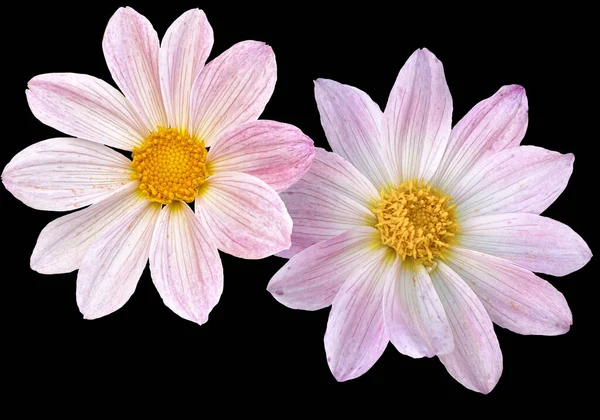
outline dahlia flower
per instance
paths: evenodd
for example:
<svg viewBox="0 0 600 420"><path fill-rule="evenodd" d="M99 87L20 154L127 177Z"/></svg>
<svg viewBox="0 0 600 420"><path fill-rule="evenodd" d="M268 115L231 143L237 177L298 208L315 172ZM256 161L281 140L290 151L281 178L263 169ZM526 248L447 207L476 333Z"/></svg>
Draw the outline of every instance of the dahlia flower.
<svg viewBox="0 0 600 420"><path fill-rule="evenodd" d="M557 335L567 332L572 322L571 312L561 292L532 272L563 276L581 268L592 256L584 240L566 225L540 215L564 190L572 171L574 157L532 146L520 146L528 123L528 107L524 88L515 85L502 87L495 95L479 103L451 130L452 100L440 61L429 50L418 50L411 56L398 75L384 112L361 90L323 78L315 82L315 95L323 127L334 154L318 148L314 163L303 179L281 194L293 220L292 247L279 255L291 258L272 279L267 288L278 301L291 308L314 311L332 305L324 339L327 361L334 376L339 382L358 377L370 369L391 341L398 351L414 358L438 356L450 374L467 388L486 394L494 388L502 372L502 355L492 322L521 334Z"/></svg>
<svg viewBox="0 0 600 420"><path fill-rule="evenodd" d="M43 274L66 273L78 269L76 298L80 310L87 320L104 316L120 308L131 297L149 258L152 279L165 304L181 317L202 324L221 297L223 286L223 270L217 249L241 258L258 259L289 248L292 222L277 192L297 181L310 165L315 151L311 140L295 127L273 121L256 121L272 94L276 79L276 62L271 47L256 41L240 42L204 66L213 44L213 32L203 12L196 9L186 12L169 27L161 43L150 22L131 8L120 8L109 21L102 44L107 65L122 94L106 82L87 75L68 73L39 75L30 81L26 93L31 112L42 122L73 137L48 139L26 148L12 159L1 174L5 187L24 204L39 210L66 211L88 207L57 219L43 228L31 257L31 268ZM131 160L113 148L131 152Z"/></svg>

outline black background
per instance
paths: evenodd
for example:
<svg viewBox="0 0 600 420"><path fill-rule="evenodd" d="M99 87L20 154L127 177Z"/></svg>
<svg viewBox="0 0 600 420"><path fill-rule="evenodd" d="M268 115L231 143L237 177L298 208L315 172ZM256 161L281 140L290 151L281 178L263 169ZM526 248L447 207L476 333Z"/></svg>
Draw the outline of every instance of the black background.
<svg viewBox="0 0 600 420"><path fill-rule="evenodd" d="M12 355L4 360L10 388L15 394L29 398L57 393L68 405L75 389L98 397L106 403L140 391L167 389L195 394L199 401L212 388L228 398L238 386L247 393L258 392L264 402L280 390L289 395L279 403L289 403L289 411L317 396L380 389L392 391L403 405L443 399L492 402L511 401L520 397L559 405L590 399L594 388L587 383L595 357L596 297L592 291L594 262L563 279L546 276L569 300L575 323L568 334L557 337L521 336L496 327L504 357L504 373L494 392L485 397L467 390L451 378L437 359L414 360L399 354L392 345L366 375L346 383L336 383L327 366L322 343L329 309L315 312L293 311L277 303L265 289L270 278L285 262L276 256L259 261L246 261L222 254L225 276L224 294L205 325L199 326L178 317L162 304L146 269L131 300L118 312L96 321L84 321L75 303L76 273L51 276L38 275L29 268L29 257L41 228L60 215L28 208L0 187L3 227L2 280L5 288L4 307L8 311L3 345ZM524 142L576 156L574 173L565 192L544 214L572 226L595 250L597 225L596 192L590 181L596 180L597 100L589 107L589 99L597 96L597 72L591 62L597 48L592 48L589 10L543 8L530 13L508 3L491 10L437 10L431 3L414 10L399 2L397 10L381 8L374 1L358 6L328 7L326 3L276 6L222 2L158 2L153 6L132 1L128 4L150 19L161 38L172 21L191 7L203 8L216 34L211 59L238 41L249 39L264 41L274 48L278 65L278 80L274 95L261 118L293 123L314 139L316 145L328 148L320 123L313 95L313 80L322 77L353 85L367 92L383 108L398 71L415 49L427 46L444 64L447 80L454 99L454 124L473 106L505 84L522 84L528 92L530 124ZM28 144L61 135L36 120L28 109L24 93L28 80L39 73L74 72L90 74L111 82L100 45L107 21L121 3L67 5L49 1L43 6L14 4L4 24L3 107L9 107L3 123L1 167ZM386 401L379 397L375 400L356 400L356 404ZM195 405L197 401L181 399L180 404Z"/></svg>

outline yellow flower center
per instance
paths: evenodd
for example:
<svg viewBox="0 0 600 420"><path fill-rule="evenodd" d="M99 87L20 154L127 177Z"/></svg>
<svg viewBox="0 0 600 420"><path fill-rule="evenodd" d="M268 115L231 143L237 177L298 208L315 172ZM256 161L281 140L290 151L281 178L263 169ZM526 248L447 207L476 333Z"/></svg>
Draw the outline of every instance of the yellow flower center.
<svg viewBox="0 0 600 420"><path fill-rule="evenodd" d="M135 170L134 178L140 180L139 189L150 201L168 204L174 200L192 202L199 193L199 188L206 178L206 160L207 152L203 141L194 139L188 134L173 128L165 128L159 127L157 131L152 132L139 147L135 147L132 152L132 166Z"/></svg>
<svg viewBox="0 0 600 420"><path fill-rule="evenodd" d="M432 263L435 258L443 258L442 252L451 245L459 228L454 212L455 206L452 202L452 198L425 182L416 180L402 182L397 188L390 188L381 192L381 199L372 209L378 220L376 227L380 230L382 243L394 249L404 261L408 256L418 262Z"/></svg>

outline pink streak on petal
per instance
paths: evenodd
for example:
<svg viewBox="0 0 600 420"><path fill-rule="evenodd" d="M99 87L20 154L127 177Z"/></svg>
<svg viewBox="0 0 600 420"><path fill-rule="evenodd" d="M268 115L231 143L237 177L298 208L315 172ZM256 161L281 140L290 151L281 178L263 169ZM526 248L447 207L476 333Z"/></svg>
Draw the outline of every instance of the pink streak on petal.
<svg viewBox="0 0 600 420"><path fill-rule="evenodd" d="M243 172L261 179L279 192L289 187L299 180L311 166L315 153L313 141L300 130L292 125L266 120L261 120L245 123L223 133L217 137L208 154L208 167L210 173L227 172Z"/></svg>
<svg viewBox="0 0 600 420"><path fill-rule="evenodd" d="M486 394L490 392L496 385L502 373L502 355L492 322L483 305L475 294L456 273L443 262L439 262L437 268L430 273L432 281L444 307L454 335L455 350L451 353L438 357L450 374L460 383L471 390Z"/></svg>
<svg viewBox="0 0 600 420"><path fill-rule="evenodd" d="M129 183L116 191L106 199L87 208L67 215L50 222L42 231L39 236L31 257L30 264L32 269L43 274L67 273L78 269L89 248L128 211L138 205L138 199L134 193L137 188L137 183Z"/></svg>
<svg viewBox="0 0 600 420"><path fill-rule="evenodd" d="M414 358L427 357L450 353L454 347L452 331L443 306L439 298L428 273L422 264L412 264L402 263L400 258L396 258L394 265L389 271L384 291L383 306L386 329L392 343L400 352Z"/></svg>
<svg viewBox="0 0 600 420"><path fill-rule="evenodd" d="M4 169L2 175L2 181L7 189L17 198L27 205L40 210L61 211L74 210L102 200L109 196L120 187L130 182L132 170L128 159L116 151L99 144L75 138L56 138L39 142L26 148L13 157Z"/></svg>
<svg viewBox="0 0 600 420"><path fill-rule="evenodd" d="M373 247L373 242L380 238L380 234L375 228L366 227L357 227L338 236L316 244L300 252L290 259L273 277L269 283L267 289L279 303L294 309L317 310L331 305L337 293L350 272L360 269L366 255Z"/></svg>
<svg viewBox="0 0 600 420"><path fill-rule="evenodd" d="M358 226L372 225L377 221L370 209L371 203L380 195L368 179L349 163L336 154L317 148L313 164L307 173L294 185L280 194L294 222L292 237L292 247L280 255L286 257L290 257L302 250L316 243L336 236Z"/></svg>
<svg viewBox="0 0 600 420"><path fill-rule="evenodd" d="M67 134L113 147L130 151L148 135L149 131L130 104L120 92L102 80L87 75L71 73L54 73L36 76L29 81L26 93L29 106L33 114L43 123Z"/></svg>
<svg viewBox="0 0 600 420"><path fill-rule="evenodd" d="M552 335L564 334L568 331L572 322L572 315L564 296L549 283L523 268L517 266L505 260L478 252L464 249L456 248L453 252L449 264L467 283L481 300L493 322L503 327L521 334Z"/></svg>
<svg viewBox="0 0 600 420"><path fill-rule="evenodd" d="M124 215L90 247L81 264L77 279L77 289L76 294L78 306L85 319L93 319L102 317L119 309L127 302L134 291L148 259L152 235L160 210L160 205L138 197L138 205L134 206Z"/></svg>
<svg viewBox="0 0 600 420"><path fill-rule="evenodd" d="M361 376L371 368L383 353L389 341L384 324L382 303L386 272L389 267L387 255L388 249L382 248L367 254L363 260L362 266L350 274L333 301L324 341L327 359L331 372L338 381L345 381Z"/></svg>
<svg viewBox="0 0 600 420"><path fill-rule="evenodd" d="M277 75L275 57L271 47L260 42L252 41L244 41L233 46L212 61L203 69L193 85L190 120L190 130L196 136L204 140L207 147L212 146L215 138L219 133L240 124L256 120L263 111L273 92Z"/></svg>
<svg viewBox="0 0 600 420"><path fill-rule="evenodd" d="M525 135L528 123L528 103L524 88L517 85L512 85L503 87L492 96L476 105L466 116L461 119L451 132L449 143L433 181L443 188L454 184L479 160L489 155L505 149L518 146Z"/></svg>
<svg viewBox="0 0 600 420"><path fill-rule="evenodd" d="M462 247L492 255L508 260L531 271L549 274L556 276L564 276L580 269L591 259L592 255L591 251L584 240L568 226L551 219L533 214L517 213L509 213L474 217L461 223L461 229L459 242Z"/></svg>
<svg viewBox="0 0 600 420"><path fill-rule="evenodd" d="M205 234L205 229L188 205L180 202L174 202L162 208L153 236L150 251L150 267L153 281L166 306L182 317L201 325L207 321L211 311L219 301L223 288L223 269L217 248L210 237Z"/></svg>
<svg viewBox="0 0 600 420"><path fill-rule="evenodd" d="M198 9L192 9L180 16L168 29L161 44L159 63L161 88L168 120L171 127L188 128L190 107L191 91L194 82L203 68L212 48L214 40L213 31L203 11Z"/></svg>
<svg viewBox="0 0 600 420"><path fill-rule="evenodd" d="M321 123L333 152L347 160L362 173L379 189L390 182L390 176L387 170L386 154L382 148L381 139L381 121L383 115L378 105L365 93L351 86L341 84L332 80L318 79L315 82L315 96L321 119Z"/></svg>
<svg viewBox="0 0 600 420"><path fill-rule="evenodd" d="M487 214L508 213L518 212L539 214L555 201L565 188L573 169L574 156L570 154L563 154L532 146L521 146L504 150L481 160L457 183L456 187L448 191L458 205L457 210L461 219Z"/></svg>
<svg viewBox="0 0 600 420"><path fill-rule="evenodd" d="M434 174L441 160L448 141L451 129L452 99L446 82L442 64L428 49L416 50L400 71L385 108L382 124L383 141L388 149L389 161L394 162L394 167L390 170L395 181L417 178L423 178L428 182Z"/></svg>
<svg viewBox="0 0 600 420"><path fill-rule="evenodd" d="M259 179L247 174L232 172L222 172L208 178L204 185L200 196L195 201L196 212L212 235L218 248L222 251L241 258L252 259L258 259L267 257L290 247L291 243L292 220L289 215L282 200L272 188Z"/></svg>
<svg viewBox="0 0 600 420"><path fill-rule="evenodd" d="M131 7L118 9L109 21L104 35L102 47L108 67L115 82L136 109L149 130L155 130L160 126L165 127L168 123L162 99L159 72L159 42L158 37L150 22Z"/></svg>

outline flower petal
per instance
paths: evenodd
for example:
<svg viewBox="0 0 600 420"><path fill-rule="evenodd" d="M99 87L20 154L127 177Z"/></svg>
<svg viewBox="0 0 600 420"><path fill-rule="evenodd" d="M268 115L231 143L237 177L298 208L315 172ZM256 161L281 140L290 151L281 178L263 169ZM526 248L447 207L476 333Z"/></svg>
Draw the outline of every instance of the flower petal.
<svg viewBox="0 0 600 420"><path fill-rule="evenodd" d="M33 114L42 122L47 125L67 134L113 147L130 151L144 139L150 133L130 104L120 92L105 82L92 76L72 73L51 73L37 76L30 80L26 92L28 103Z"/></svg>
<svg viewBox="0 0 600 420"><path fill-rule="evenodd" d="M490 392L496 385L502 373L502 355L492 322L484 307L475 294L455 272L442 262L439 262L437 268L430 273L431 278L440 299L444 307L454 335L455 350L450 354L438 356L448 371L456 380L469 389L486 394Z"/></svg>
<svg viewBox="0 0 600 420"><path fill-rule="evenodd" d="M216 245L204 233L205 229L188 205L176 201L164 207L159 217L153 236L150 252L150 267L153 281L166 306L185 319L201 324L206 322L212 309L219 301L223 288L223 269Z"/></svg>
<svg viewBox="0 0 600 420"><path fill-rule="evenodd" d="M17 198L30 207L41 210L66 211L82 207L103 200L120 187L130 182L132 170L128 159L119 153L99 144L75 138L56 138L36 143L19 152L6 166L2 174L2 180L6 188Z"/></svg>
<svg viewBox="0 0 600 420"><path fill-rule="evenodd" d="M134 106L150 131L154 131L159 126L163 127L167 126L167 120L160 89L159 66L159 42L158 37L150 22L143 16L130 7L119 8L111 18L105 32L102 46L107 64L113 78L117 85Z"/></svg>
<svg viewBox="0 0 600 420"><path fill-rule="evenodd" d="M383 306L386 329L391 342L402 353L414 358L427 357L450 353L454 348L452 331L443 306L436 292L429 275L423 265L403 262L397 257L395 262L389 273L384 291Z"/></svg>
<svg viewBox="0 0 600 420"><path fill-rule="evenodd" d="M382 149L381 140L381 127L382 113L378 105L365 93L351 86L341 84L332 80L318 78L315 82L315 96L321 119L321 123L333 152L348 160L356 168L360 171L379 189L391 181L387 169L386 155Z"/></svg>
<svg viewBox="0 0 600 420"><path fill-rule="evenodd" d="M368 371L379 358L384 351L389 341L384 324L382 304L386 272L389 267L389 248L383 247L365 254L362 266L351 272L333 301L324 341L328 364L333 375L339 381L344 381L358 377Z"/></svg>
<svg viewBox="0 0 600 420"><path fill-rule="evenodd" d="M149 254L153 230L160 212L160 204L151 202L138 196L137 202L107 231L90 247L82 262L78 273L76 294L78 306L85 319L93 319L105 316L117 310L123 306L133 293L146 264Z"/></svg>
<svg viewBox="0 0 600 420"><path fill-rule="evenodd" d="M549 274L556 276L563 276L578 270L584 266L590 260L592 255L591 251L583 239L568 226L552 219L533 214L517 213L480 216L471 218L462 223L459 241L462 247L492 255L508 260L531 271Z"/></svg>
<svg viewBox="0 0 600 420"><path fill-rule="evenodd" d="M198 9L192 9L180 16L168 29L162 41L160 52L160 79L165 108L170 126L182 129L187 129L190 109L191 90L194 82L203 68L212 48L214 40L213 31L203 11Z"/></svg>
<svg viewBox="0 0 600 420"><path fill-rule="evenodd" d="M460 219L465 220L470 217L488 214L521 212L539 214L555 201L565 188L572 172L574 158L572 154L562 154L537 147L529 146L522 146L514 148L507 149L490 156L482 160L461 180L457 184L455 189L448 191L458 205L457 210Z"/></svg>
<svg viewBox="0 0 600 420"><path fill-rule="evenodd" d="M276 66L274 53L270 47L263 43L254 41L244 41L233 46L209 63L202 71L194 83L192 93L190 131L196 136L204 140L207 147L211 146L217 134L236 125L256 120L263 111L273 92L276 79Z"/></svg>
<svg viewBox="0 0 600 420"><path fill-rule="evenodd" d="M31 257L30 264L32 269L43 274L67 273L78 269L89 248L114 224L125 214L138 205L138 199L134 193L137 188L137 183L129 183L104 200L87 208L59 218L49 223L42 231L39 236Z"/></svg>
<svg viewBox="0 0 600 420"><path fill-rule="evenodd" d="M372 225L376 224L376 218L369 208L372 202L379 197L379 193L367 178L346 161L336 154L317 148L313 164L307 173L295 184L280 194L294 222L292 237L292 247L280 255L288 258L300 251L316 243L336 236L348 230L358 226Z"/></svg>
<svg viewBox="0 0 600 420"><path fill-rule="evenodd" d="M314 245L300 252L290 259L273 277L269 283L267 289L279 302L292 309L315 310L330 306L346 278L348 273L359 269L362 264L365 254L374 248L381 245L379 232L371 227L364 226L355 228L340 235Z"/></svg>
<svg viewBox="0 0 600 420"><path fill-rule="evenodd" d="M493 322L503 327L521 334L552 335L564 334L568 331L572 322L572 315L564 296L549 283L523 268L517 266L505 260L478 252L459 248L455 248L449 261L449 265L462 277L481 300Z"/></svg>
<svg viewBox="0 0 600 420"><path fill-rule="evenodd" d="M452 99L446 82L442 63L427 49L415 51L400 71L385 108L382 125L383 140L388 149L390 162L395 162L392 175L395 181L417 178L422 178L429 182L438 167L447 144L451 129Z"/></svg>
<svg viewBox="0 0 600 420"><path fill-rule="evenodd" d="M436 184L444 188L457 182L476 162L484 157L505 149L518 146L525 135L528 123L528 103L524 88L517 85L512 85L503 87L491 97L479 103L464 117L457 124L452 130L448 145L436 174Z"/></svg>
<svg viewBox="0 0 600 420"><path fill-rule="evenodd" d="M196 213L201 217L209 231L212 232L217 247L222 251L241 258L252 259L258 259L267 257L290 247L291 239L292 222L283 202L274 190L265 183L257 178L247 174L232 172L222 172L208 178L204 184L200 195L195 202Z"/></svg>
<svg viewBox="0 0 600 420"><path fill-rule="evenodd" d="M292 125L266 120L261 120L245 123L223 133L216 138L209 152L207 160L209 173L228 172L243 172L261 179L278 192L287 188L299 180L311 165L315 152L313 141L300 130Z"/></svg>

